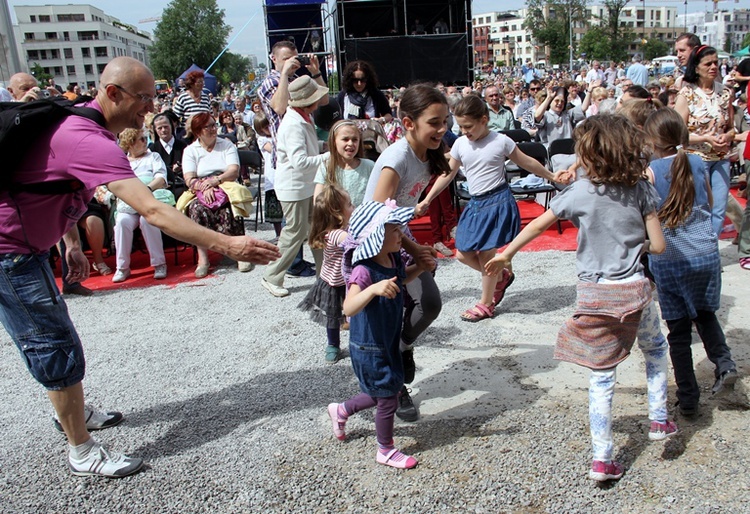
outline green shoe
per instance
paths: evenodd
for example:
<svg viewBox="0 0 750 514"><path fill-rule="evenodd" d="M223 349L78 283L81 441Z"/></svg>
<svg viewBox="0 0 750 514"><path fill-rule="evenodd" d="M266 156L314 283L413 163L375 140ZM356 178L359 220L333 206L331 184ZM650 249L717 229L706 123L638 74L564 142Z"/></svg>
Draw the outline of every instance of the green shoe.
<svg viewBox="0 0 750 514"><path fill-rule="evenodd" d="M326 349L325 354L325 358L326 362L333 363L337 362L340 358L341 352L340 348L328 345Z"/></svg>

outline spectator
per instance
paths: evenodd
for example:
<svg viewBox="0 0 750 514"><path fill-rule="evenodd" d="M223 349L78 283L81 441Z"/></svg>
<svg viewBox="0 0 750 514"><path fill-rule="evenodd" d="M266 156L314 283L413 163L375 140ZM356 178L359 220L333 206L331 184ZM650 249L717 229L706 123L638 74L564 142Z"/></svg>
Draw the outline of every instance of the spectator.
<svg viewBox="0 0 750 514"><path fill-rule="evenodd" d="M585 115L578 106L571 109L566 109L568 102L568 89L561 87L554 88L548 86L547 93L547 97L543 103L536 108L534 118L538 131L537 136L542 143L547 146L553 141L557 139L572 138L573 134L574 125L583 119Z"/></svg>
<svg viewBox="0 0 750 514"><path fill-rule="evenodd" d="M73 83L71 83L66 86L66 91L62 96L69 100L74 100L76 99L78 95L74 92L76 85Z"/></svg>
<svg viewBox="0 0 750 514"><path fill-rule="evenodd" d="M134 230L139 226L150 256L150 263L154 268L154 279L164 279L167 275L167 269L160 230L149 223L146 218L138 214L135 210L122 200L118 199L114 230L115 238L117 268L112 279L113 284L123 282L131 275L130 265ZM119 134L119 145L127 153L131 168L137 177L153 192L167 187L167 172L165 163L158 154L150 151L147 145L147 139L142 129L128 128Z"/></svg>
<svg viewBox="0 0 750 514"><path fill-rule="evenodd" d="M211 106L208 94L203 90L204 82L204 72L196 70L188 73L183 82L185 89L176 99L173 110L178 117L181 124L185 125L188 118L198 113L211 111Z"/></svg>
<svg viewBox="0 0 750 514"><path fill-rule="evenodd" d="M342 89L337 98L345 119L374 119L382 123L390 122L392 118L391 109L388 101L384 94L378 89L378 79L372 66L366 61L357 60L348 63L343 73Z"/></svg>
<svg viewBox="0 0 750 514"><path fill-rule="evenodd" d="M632 59L632 65L627 69L626 77L632 80L633 84L638 85L645 88L648 82L648 69L641 62L641 58L639 55L635 55Z"/></svg>
<svg viewBox="0 0 750 514"><path fill-rule="evenodd" d="M198 113L190 119L191 131L197 139L184 150L183 171L186 183L192 195L184 194L177 208L184 212L196 223L211 230L228 235L238 236L244 234L244 222L241 215L249 215L252 197L248 189L236 183L239 172L239 158L235 145L226 139L218 138L216 122L209 113ZM207 247L198 245L198 261L195 273L196 278L203 278L209 274L209 260ZM253 269L253 264L244 262L238 262L238 270L244 273Z"/></svg>
<svg viewBox="0 0 750 514"><path fill-rule="evenodd" d="M488 124L489 130L497 132L506 130L510 130L514 128L514 118L512 112L504 108L505 97L496 85L490 85L485 90L485 100L489 109L489 122Z"/></svg>
<svg viewBox="0 0 750 514"><path fill-rule="evenodd" d="M221 109L225 111L233 111L235 107L235 103L232 99L231 91L226 93L225 92L224 98L221 103Z"/></svg>
<svg viewBox="0 0 750 514"><path fill-rule="evenodd" d="M168 187L177 201L186 189L182 168L183 154L187 144L181 140L175 138L176 117L172 111L168 111L157 114L153 119L153 128L155 133L153 137L153 142L149 145L149 149L159 155L165 164L167 171L167 177Z"/></svg>
<svg viewBox="0 0 750 514"><path fill-rule="evenodd" d="M236 144L238 149L246 149L248 145L248 138L244 126L241 124L236 124L235 119L231 111L227 110L221 112L219 116L220 124L218 134L222 137L226 137Z"/></svg>

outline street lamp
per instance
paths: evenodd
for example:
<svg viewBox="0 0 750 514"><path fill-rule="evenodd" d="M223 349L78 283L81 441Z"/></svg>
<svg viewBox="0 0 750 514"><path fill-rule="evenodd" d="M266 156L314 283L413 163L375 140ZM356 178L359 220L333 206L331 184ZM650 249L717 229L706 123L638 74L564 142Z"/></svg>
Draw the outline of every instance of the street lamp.
<svg viewBox="0 0 750 514"><path fill-rule="evenodd" d="M568 6L569 8L569 66L569 70L572 74L573 66L573 48L572 44L573 34L572 6L572 0L569 0Z"/></svg>

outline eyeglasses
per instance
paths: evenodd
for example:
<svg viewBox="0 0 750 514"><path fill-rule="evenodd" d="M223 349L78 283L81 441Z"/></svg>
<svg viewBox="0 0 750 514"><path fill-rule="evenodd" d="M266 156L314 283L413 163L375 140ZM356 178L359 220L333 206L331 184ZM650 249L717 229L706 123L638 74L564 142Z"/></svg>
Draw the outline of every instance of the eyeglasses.
<svg viewBox="0 0 750 514"><path fill-rule="evenodd" d="M216 125L212 123L203 127L203 130L214 131L218 130L217 129Z"/></svg>
<svg viewBox="0 0 750 514"><path fill-rule="evenodd" d="M149 95L133 93L129 92L128 90L121 86L116 84L107 84L115 86L119 90L133 97L138 98L141 103L146 104L153 103L154 97Z"/></svg>
<svg viewBox="0 0 750 514"><path fill-rule="evenodd" d="M367 81L367 79L365 78L357 78L355 77L351 80L355 83L366 83Z"/></svg>

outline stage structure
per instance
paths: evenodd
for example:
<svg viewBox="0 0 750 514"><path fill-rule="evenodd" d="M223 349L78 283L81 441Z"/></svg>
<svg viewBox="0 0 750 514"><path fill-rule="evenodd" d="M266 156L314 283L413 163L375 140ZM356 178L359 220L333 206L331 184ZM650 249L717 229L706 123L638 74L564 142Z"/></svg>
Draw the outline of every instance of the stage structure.
<svg viewBox="0 0 750 514"><path fill-rule="evenodd" d="M471 17L471 0L337 0L335 13L338 26L336 32L337 62L339 71L351 60L365 60L370 62L377 72L381 87L396 87L419 81L442 82L446 84L470 84L472 79L472 71L470 65L473 61Z"/></svg>
<svg viewBox="0 0 750 514"><path fill-rule="evenodd" d="M330 30L330 14L326 0L263 0L267 47L269 51L277 41L290 40L295 44L299 53L309 54L314 53L319 59L322 73L327 77L327 70L331 68L333 37ZM269 70L274 67L269 57L268 62Z"/></svg>

